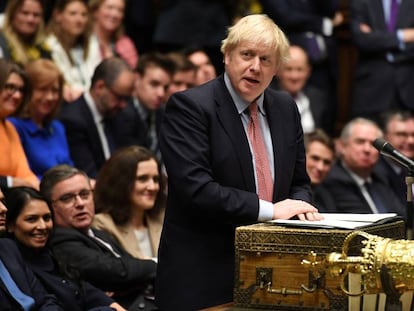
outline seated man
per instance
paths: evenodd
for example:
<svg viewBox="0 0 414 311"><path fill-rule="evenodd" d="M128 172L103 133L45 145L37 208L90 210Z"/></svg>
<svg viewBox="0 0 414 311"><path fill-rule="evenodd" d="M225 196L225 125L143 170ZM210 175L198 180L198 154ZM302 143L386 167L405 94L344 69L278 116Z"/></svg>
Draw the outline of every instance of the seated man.
<svg viewBox="0 0 414 311"><path fill-rule="evenodd" d="M334 144L332 140L323 130L318 128L314 131L304 135L304 140L306 156L306 170L311 181L312 192L314 193L318 190L318 197L313 196L312 204L318 208L320 204L317 200L321 200L328 205L334 205L334 199L330 193L319 187L319 186L326 177L330 170L334 162L335 154Z"/></svg>
<svg viewBox="0 0 414 311"><path fill-rule="evenodd" d="M116 242L103 232L91 228L94 215L94 204L91 186L86 173L67 165L59 165L46 172L41 183L41 193L51 204L54 214L55 231L50 241L50 245L58 261L65 268L71 270L82 278L100 289L114 293L113 298L127 309L137 298L143 305L152 305L151 301L145 299L144 295L155 279L156 265L155 261L137 259L133 257L119 246Z"/></svg>
<svg viewBox="0 0 414 311"><path fill-rule="evenodd" d="M394 212L404 217L405 212L403 207L395 193L388 185L387 181L379 175L374 172L374 168L379 158L379 152L372 146L372 142L376 139L382 136L382 132L377 125L373 121L362 118L356 118L347 123L342 131L337 144L339 160L332 167L327 176L315 192L315 199L322 203L318 206L321 212L348 213L381 213ZM320 189L327 190L335 200L334 203L330 202L328 204L321 202L319 194Z"/></svg>
<svg viewBox="0 0 414 311"><path fill-rule="evenodd" d="M48 310L53 311L63 310L56 300L55 296L48 294L34 275L32 271L28 269L24 263L19 251L13 241L4 238L0 238L0 306L1 310L35 310L44 311ZM4 196L0 189L0 232L5 231L5 218L2 218L3 212L7 210L3 202Z"/></svg>

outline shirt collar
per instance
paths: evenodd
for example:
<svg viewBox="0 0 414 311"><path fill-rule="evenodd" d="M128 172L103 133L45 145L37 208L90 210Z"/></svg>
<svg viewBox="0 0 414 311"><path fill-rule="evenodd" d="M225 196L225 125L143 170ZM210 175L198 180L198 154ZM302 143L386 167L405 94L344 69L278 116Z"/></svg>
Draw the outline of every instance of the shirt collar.
<svg viewBox="0 0 414 311"><path fill-rule="evenodd" d="M227 88L234 102L239 114L242 114L248 107L250 103L243 99L235 90L232 85L227 73L225 73L224 76L224 81ZM264 115L266 115L264 108L264 94L262 93L257 99L257 104L260 112Z"/></svg>

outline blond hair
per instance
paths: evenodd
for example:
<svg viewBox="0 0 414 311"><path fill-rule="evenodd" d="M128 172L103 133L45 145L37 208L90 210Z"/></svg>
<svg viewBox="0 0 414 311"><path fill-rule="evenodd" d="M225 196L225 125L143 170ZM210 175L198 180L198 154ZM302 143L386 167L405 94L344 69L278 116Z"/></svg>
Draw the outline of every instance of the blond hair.
<svg viewBox="0 0 414 311"><path fill-rule="evenodd" d="M262 45L272 49L275 54L277 59L282 63L287 60L289 53L289 41L281 29L265 14L251 14L253 15L248 15L242 18L234 25L228 28L228 34L226 38L222 40L221 51L224 54L232 51L242 42L253 42L257 45Z"/></svg>

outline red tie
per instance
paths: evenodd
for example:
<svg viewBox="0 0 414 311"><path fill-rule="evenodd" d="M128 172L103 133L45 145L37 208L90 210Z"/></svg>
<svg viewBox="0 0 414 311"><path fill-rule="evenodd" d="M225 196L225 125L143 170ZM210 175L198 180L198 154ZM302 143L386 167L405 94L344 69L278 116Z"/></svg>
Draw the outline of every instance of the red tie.
<svg viewBox="0 0 414 311"><path fill-rule="evenodd" d="M250 113L250 118L247 129L249 140L251 144L253 151L255 163L255 168L257 181L257 185L259 198L267 201L272 202L273 192L273 182L268 158L264 141L260 127L258 117L258 107L256 102L252 102L249 107Z"/></svg>

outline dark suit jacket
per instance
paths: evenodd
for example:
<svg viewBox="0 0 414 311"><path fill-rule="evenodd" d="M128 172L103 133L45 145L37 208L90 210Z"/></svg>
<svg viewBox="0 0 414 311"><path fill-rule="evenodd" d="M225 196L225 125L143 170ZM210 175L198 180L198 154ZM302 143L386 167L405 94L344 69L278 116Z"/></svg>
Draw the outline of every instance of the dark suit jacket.
<svg viewBox="0 0 414 311"><path fill-rule="evenodd" d="M236 226L257 222L259 202L255 187L254 171L247 137L239 115L230 95L225 86L223 75L207 84L173 95L168 102L160 135L160 145L168 176L169 189L165 220L159 250L159 261L156 283L156 302L162 310L194 310L231 301L234 281L234 235ZM275 164L274 202L289 198L311 201L309 181L305 167L305 155L300 117L293 99L285 94L268 89L265 93L264 104L271 132L274 152Z"/></svg>
<svg viewBox="0 0 414 311"><path fill-rule="evenodd" d="M302 92L307 96L309 100L310 108L315 124L315 128L321 128L328 132L330 131L330 125L328 112L329 110L329 105L334 105L334 103L329 101L326 95L321 91L317 88L311 85L307 85L303 88ZM275 78L270 86L276 90L282 90L278 80Z"/></svg>
<svg viewBox="0 0 414 311"><path fill-rule="evenodd" d="M109 297L102 291L94 287L87 282L79 280L72 280L66 276L62 275L48 249L44 248L40 250L26 247L18 242L18 246L25 262L34 273L40 282L41 282L48 292L53 293L65 307L66 310L77 311L89 310L94 308L94 311L114 311L109 305L115 301Z"/></svg>
<svg viewBox="0 0 414 311"><path fill-rule="evenodd" d="M55 296L47 294L47 293L41 284L36 278L33 273L26 265L23 260L19 251L13 241L5 238L0 238L0 258L18 287L19 287L21 291L35 300L35 310L46 311L64 310L57 301ZM11 296L2 280L0 278L0 310L3 311L10 310L8 311L20 310L21 308Z"/></svg>
<svg viewBox="0 0 414 311"><path fill-rule="evenodd" d="M333 36L328 37L323 35L323 18L333 18L339 7L339 0L280 0L276 1L272 0L259 0L263 7L263 12L273 19L276 23L286 34L289 40L292 45L298 45L305 49L305 51L309 51L307 32L312 32L321 35L325 43L327 51L327 55L326 61L329 65L324 69L328 68L328 76L335 77L337 73L336 42ZM314 75L318 64L313 64ZM321 81L317 81L317 85L321 87Z"/></svg>
<svg viewBox="0 0 414 311"><path fill-rule="evenodd" d="M414 81L414 43L406 44L405 49L400 49L396 32L392 33L388 32L383 11L382 1L374 0L350 0L351 31L353 40L358 49L359 53L353 92L352 112L354 116L367 114L367 116L374 115L391 107L396 92L398 93L404 107L413 110L414 106L414 89L409 81ZM404 0L401 4L397 21L397 28L401 29L414 26L414 0ZM372 33L365 33L360 30L360 23L365 23L372 29ZM387 59L387 53L393 54L395 61L390 63Z"/></svg>
<svg viewBox="0 0 414 311"><path fill-rule="evenodd" d="M397 174L395 170L392 167L390 162L391 160L386 159L382 155L380 159L377 163L375 170L377 173L384 177L385 180L387 180L389 185L397 195L400 200L402 204L406 204L407 198L407 188L406 184L405 179L408 173L406 168L402 167L401 174ZM394 164L398 166L400 164Z"/></svg>
<svg viewBox="0 0 414 311"><path fill-rule="evenodd" d="M326 178L318 188L316 188L314 193L315 199L319 204L318 208L320 212L347 213L373 213L369 205L356 182L352 178L339 161L337 161L332 167ZM371 177L380 193L382 201L389 212L394 212L401 216L405 216L405 211L403 206L397 196L388 185L387 181L383 180L382 177L374 172ZM327 190L335 200L335 204L323 202L323 197L317 193L320 191L324 191Z"/></svg>
<svg viewBox="0 0 414 311"><path fill-rule="evenodd" d="M96 126L94 122L92 114L85 100L84 96L82 96L74 102L64 104L61 109L59 118L65 126L71 157L73 160L76 167L86 172L90 178L96 178L97 173L105 161L103 149Z"/></svg>
<svg viewBox="0 0 414 311"><path fill-rule="evenodd" d="M128 290L141 287L151 281L155 276L156 265L154 261L138 259L134 258L121 248L118 244L102 231L94 230L95 235L111 245L112 247L121 257L117 258L111 251L92 238L75 229L56 227L53 235L50 241L50 245L55 255L58 262L67 271L75 270L81 278L95 286L105 291L112 291L116 292Z"/></svg>

